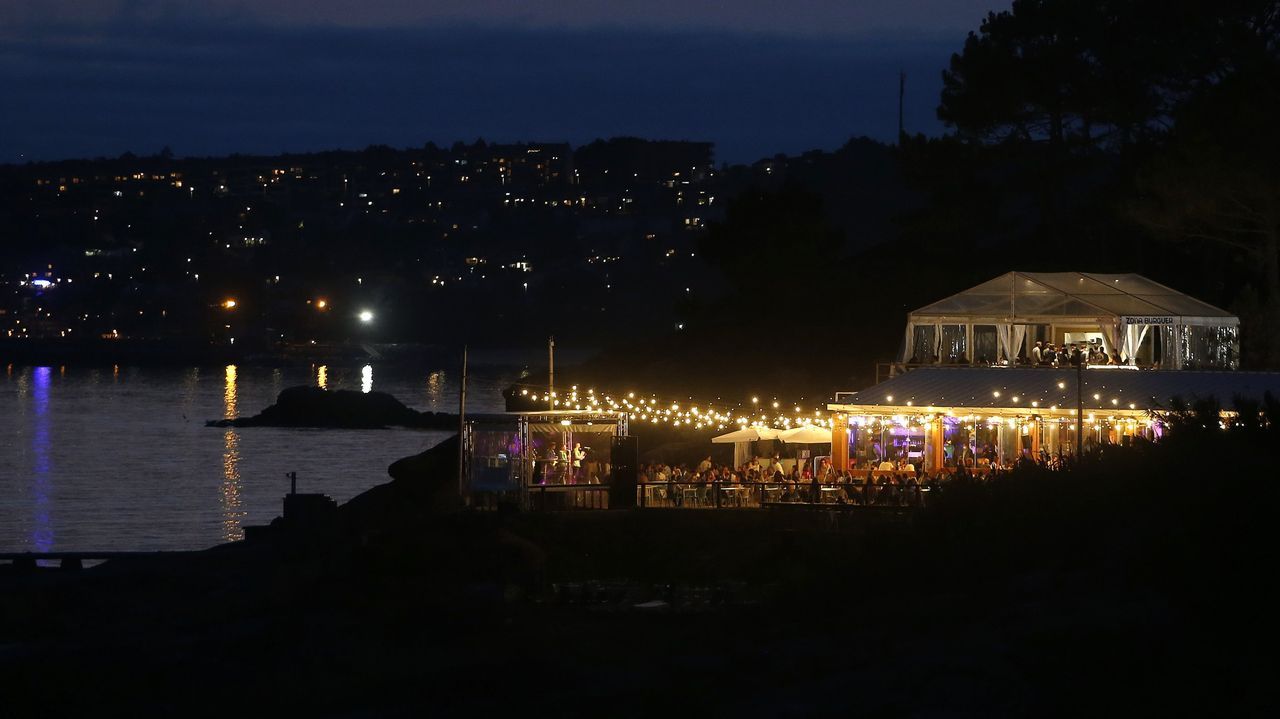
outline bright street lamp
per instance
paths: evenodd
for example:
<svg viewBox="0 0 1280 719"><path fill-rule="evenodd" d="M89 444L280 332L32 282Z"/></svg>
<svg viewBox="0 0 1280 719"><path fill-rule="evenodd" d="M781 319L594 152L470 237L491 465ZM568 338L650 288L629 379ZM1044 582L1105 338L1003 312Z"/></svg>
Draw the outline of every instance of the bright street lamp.
<svg viewBox="0 0 1280 719"><path fill-rule="evenodd" d="M358 317L362 323L370 323L374 318L374 313L368 310L364 310L359 313Z"/></svg>

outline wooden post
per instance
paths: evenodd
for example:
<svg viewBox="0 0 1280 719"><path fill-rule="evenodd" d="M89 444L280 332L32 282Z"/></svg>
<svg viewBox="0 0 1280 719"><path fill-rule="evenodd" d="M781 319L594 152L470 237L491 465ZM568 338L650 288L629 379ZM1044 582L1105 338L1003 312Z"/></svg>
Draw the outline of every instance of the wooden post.
<svg viewBox="0 0 1280 719"><path fill-rule="evenodd" d="M459 438L458 461L458 490L460 501L464 496L465 456L466 434L465 411L467 379L467 346L464 345L462 359L461 382L459 400Z"/></svg>
<svg viewBox="0 0 1280 719"><path fill-rule="evenodd" d="M1083 419L1083 375L1084 361L1077 363L1077 419L1076 446L1075 457L1078 461L1083 455L1083 434L1084 430Z"/></svg>
<svg viewBox="0 0 1280 719"><path fill-rule="evenodd" d="M931 462L932 466L928 468L930 472L935 472L942 468L945 463L944 438L944 419L940 416L934 419L930 424L930 432L934 435L934 440L932 444Z"/></svg>

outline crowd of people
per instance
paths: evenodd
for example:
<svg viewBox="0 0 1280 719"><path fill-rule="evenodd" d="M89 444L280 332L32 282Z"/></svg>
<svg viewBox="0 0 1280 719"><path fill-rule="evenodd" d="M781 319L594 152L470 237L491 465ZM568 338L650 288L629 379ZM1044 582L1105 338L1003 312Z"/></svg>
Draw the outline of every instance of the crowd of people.
<svg viewBox="0 0 1280 719"><path fill-rule="evenodd" d="M1042 341L1036 341L1028 351L1017 358L1014 364L1021 366L1054 367L1075 367L1083 364L1087 366L1138 364L1137 357L1128 362L1115 348L1109 354L1100 343L1066 343L1060 344ZM949 355L945 359L936 354L924 356L917 355L910 361L915 364L968 364L970 360L962 353ZM1009 364L1004 359L997 363L989 356L978 356L974 361L978 365L1001 364Z"/></svg>
<svg viewBox="0 0 1280 719"><path fill-rule="evenodd" d="M692 468L684 464L672 465L660 463L640 466L638 480L647 504L681 507L686 506L760 505L766 503L817 503L876 506L922 506L928 493L938 488L952 477L950 472L929 473L918 469L905 459L883 461L874 467L863 469L836 469L826 457L815 463L795 463L788 468L780 457L755 458L739 467L715 464L708 456Z"/></svg>
<svg viewBox="0 0 1280 719"><path fill-rule="evenodd" d="M707 506L720 504L757 506L769 502L907 506L921 506L927 493L942 486L958 472L983 479L1014 468L997 460L994 448L987 444L955 461L948 461L946 468L932 473L903 456L886 456L854 461L850 469L838 469L825 457L810 463L774 457L755 457L738 467L714 463L709 455L695 465L659 463L641 464L636 472L641 494L659 506ZM550 443L536 463L535 483L543 485L603 484L609 482L611 466L606 462L597 461L581 443L565 444ZM1039 457L1024 456L1018 460L1058 469L1064 457L1041 450Z"/></svg>
<svg viewBox="0 0 1280 719"><path fill-rule="evenodd" d="M1026 364L1041 366L1077 366L1083 363L1087 365L1118 365L1125 364L1118 350L1114 349L1108 354L1100 344L1079 343L1075 345L1068 344L1058 345L1054 343L1037 341L1030 350L1025 360Z"/></svg>
<svg viewBox="0 0 1280 719"><path fill-rule="evenodd" d="M536 484L600 484L602 477L607 479L609 472L609 463L598 461L588 447L584 447L580 442L575 442L571 449L568 443L559 443L552 441L536 460L535 469Z"/></svg>

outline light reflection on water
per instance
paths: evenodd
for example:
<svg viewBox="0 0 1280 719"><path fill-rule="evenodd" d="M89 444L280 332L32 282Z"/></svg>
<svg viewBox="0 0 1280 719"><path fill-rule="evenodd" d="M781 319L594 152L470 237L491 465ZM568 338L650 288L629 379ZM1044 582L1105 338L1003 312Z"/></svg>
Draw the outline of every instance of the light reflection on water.
<svg viewBox="0 0 1280 719"><path fill-rule="evenodd" d="M227 427L224 432L223 473L223 481L221 486L223 517L223 540L228 541L237 541L243 538L243 531L241 521L245 514L241 507L240 493L241 485L239 470L239 440L235 428ZM229 365L225 368L224 395L224 418L231 419L238 416L237 401L237 366Z"/></svg>
<svg viewBox="0 0 1280 719"><path fill-rule="evenodd" d="M35 551L46 552L52 549L54 542L54 531L50 516L51 504L51 477L49 399L51 372L50 367L36 367L33 372L34 378L32 396L34 424L32 436L32 447L33 463L32 467L34 510L32 542Z"/></svg>
<svg viewBox="0 0 1280 719"><path fill-rule="evenodd" d="M205 420L257 413L273 402L280 388L318 383L323 376L328 389L354 389L364 383L362 365L327 366L322 376L310 365L276 370L250 367L184 368L84 367L71 363L64 372L15 364L0 374L0 551L119 550L201 548L242 535L244 525L266 524L281 512L281 498L289 487L284 472L298 471L300 492L323 492L342 502L388 479L385 468L394 460L425 450L450 433L403 430L242 429L205 427ZM379 390L389 392L413 408L450 411L457 394L453 372L410 371L378 365ZM467 404L478 412L501 412L502 402L496 387L516 377L514 370L475 370Z"/></svg>
<svg viewBox="0 0 1280 719"><path fill-rule="evenodd" d="M445 375L443 371L434 371L429 374L427 382L427 403L429 408L433 411L438 411L442 403L443 397Z"/></svg>
<svg viewBox="0 0 1280 719"><path fill-rule="evenodd" d="M316 380L317 386L321 389L327 389L327 379L328 369L327 365L322 365L318 367Z"/></svg>
<svg viewBox="0 0 1280 719"><path fill-rule="evenodd" d="M373 381L373 369L371 365L366 365L362 367L361 374L361 392L366 394L372 391Z"/></svg>

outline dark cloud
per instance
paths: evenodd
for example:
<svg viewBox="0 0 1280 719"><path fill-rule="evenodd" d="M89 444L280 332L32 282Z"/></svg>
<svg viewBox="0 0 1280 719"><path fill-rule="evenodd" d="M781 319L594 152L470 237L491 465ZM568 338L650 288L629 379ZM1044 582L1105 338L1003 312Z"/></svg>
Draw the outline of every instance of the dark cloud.
<svg viewBox="0 0 1280 719"><path fill-rule="evenodd" d="M200 22L242 20L282 26L375 27L420 27L467 23L535 29L582 29L713 30L723 32L815 36L867 37L907 30L920 35L952 34L972 27L993 7L992 0L724 0L466 0L210 0L6 0L0 7L0 27L58 22L94 27L113 22L167 22L179 18ZM996 9L1008 8L1009 0L994 3Z"/></svg>
<svg viewBox="0 0 1280 719"><path fill-rule="evenodd" d="M943 65L962 40L800 38L696 32L524 29L465 27L392 29L297 28L151 21L134 25L117 21L90 30L57 25L35 28L0 45L0 78L7 90L0 99L0 161L152 152L167 144L183 155L360 147L374 142L402 146L459 139L583 141L620 134L715 141L722 160L743 161L778 152L836 147L854 134L890 139L896 134L897 70L908 72L907 129L935 133L939 127L933 115Z"/></svg>

